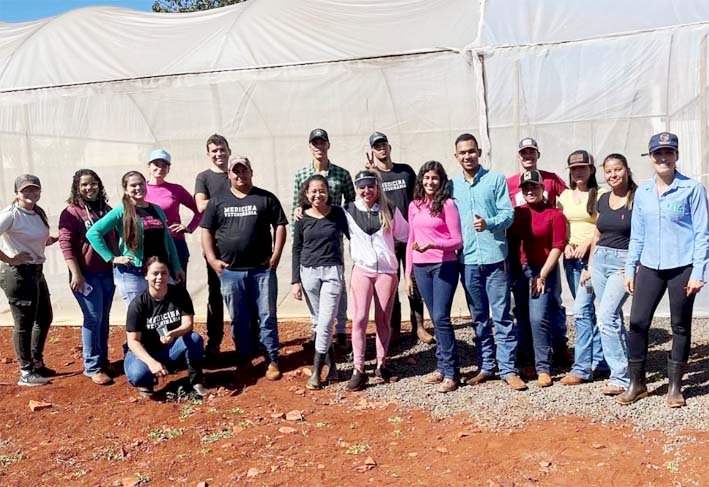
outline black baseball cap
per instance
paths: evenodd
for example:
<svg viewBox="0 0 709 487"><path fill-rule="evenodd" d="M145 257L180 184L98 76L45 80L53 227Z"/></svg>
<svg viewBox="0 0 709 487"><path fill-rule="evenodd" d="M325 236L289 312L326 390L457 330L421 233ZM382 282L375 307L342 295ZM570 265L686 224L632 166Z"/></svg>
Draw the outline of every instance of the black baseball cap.
<svg viewBox="0 0 709 487"><path fill-rule="evenodd" d="M384 142L388 143L388 139L386 135L383 133L379 132L375 132L370 135L369 140L370 147L372 147L379 142Z"/></svg>
<svg viewBox="0 0 709 487"><path fill-rule="evenodd" d="M521 140L518 145L518 152L526 148L532 148L538 151L539 153L539 147L537 142L535 139L527 137L522 139Z"/></svg>
<svg viewBox="0 0 709 487"><path fill-rule="evenodd" d="M311 142L316 139L322 139L326 141L327 142L329 142L329 138L328 134L325 130L320 128L316 128L311 131L309 137L309 142Z"/></svg>
<svg viewBox="0 0 709 487"><path fill-rule="evenodd" d="M41 189L41 184L40 180L37 176L30 174L24 174L17 177L14 183L15 192L21 191L21 190L30 186L34 186Z"/></svg>
<svg viewBox="0 0 709 487"><path fill-rule="evenodd" d="M532 183L540 185L544 185L542 174L537 170L529 170L521 174L520 179L520 186L526 183Z"/></svg>
<svg viewBox="0 0 709 487"><path fill-rule="evenodd" d="M567 167L572 168L570 167L585 165L593 165L593 157L585 150L576 150L569 155L567 159Z"/></svg>

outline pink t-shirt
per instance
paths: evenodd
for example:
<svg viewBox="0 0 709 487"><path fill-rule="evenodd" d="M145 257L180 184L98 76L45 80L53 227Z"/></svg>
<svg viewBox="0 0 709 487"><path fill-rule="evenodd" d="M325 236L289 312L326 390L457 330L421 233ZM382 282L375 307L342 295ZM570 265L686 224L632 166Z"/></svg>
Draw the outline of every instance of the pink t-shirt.
<svg viewBox="0 0 709 487"><path fill-rule="evenodd" d="M456 251L462 248L463 243L462 238L460 218L457 208L452 198L445 200L442 212L435 216L430 215L430 202L425 202L419 207L416 200L411 202L408 209L409 234L406 252L406 275L412 275L413 264L430 264L457 260ZM423 245L431 242L435 247L423 252L415 251L411 248L414 242Z"/></svg>
<svg viewBox="0 0 709 487"><path fill-rule="evenodd" d="M147 183L147 201L160 207L165 214L168 225L181 222L179 211L180 204L188 207L194 214L193 218L187 226L188 232L193 232L199 225L202 216L199 212L192 196L182 185L166 182L159 185ZM176 239L184 239L184 232L175 233L171 231L171 235Z"/></svg>

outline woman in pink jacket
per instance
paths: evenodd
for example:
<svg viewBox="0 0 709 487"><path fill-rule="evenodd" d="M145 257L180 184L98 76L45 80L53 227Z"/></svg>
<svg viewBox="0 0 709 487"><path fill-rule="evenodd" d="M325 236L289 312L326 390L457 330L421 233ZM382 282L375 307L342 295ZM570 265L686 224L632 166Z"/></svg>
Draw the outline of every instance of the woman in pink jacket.
<svg viewBox="0 0 709 487"><path fill-rule="evenodd" d="M439 384L438 392L447 393L457 389L460 375L457 347L450 316L453 298L458 283L459 269L456 252L463 246L459 213L450 195L449 183L447 175L442 165L436 161L428 161L421 167L416 180L413 199L408 210L409 234L406 259L406 280L409 293L413 292L412 272L434 325L434 330L437 346L436 352L437 368L435 372L427 376L423 381L429 384Z"/></svg>

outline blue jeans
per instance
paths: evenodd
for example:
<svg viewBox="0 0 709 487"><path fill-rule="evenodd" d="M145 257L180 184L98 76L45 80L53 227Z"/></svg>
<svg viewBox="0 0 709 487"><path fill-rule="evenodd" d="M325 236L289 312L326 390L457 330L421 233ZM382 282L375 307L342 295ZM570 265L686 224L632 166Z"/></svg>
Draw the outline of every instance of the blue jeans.
<svg viewBox="0 0 709 487"><path fill-rule="evenodd" d="M444 377L457 380L459 376L459 361L456 341L450 315L454 294L457 286L459 270L459 265L457 261L447 261L436 264L413 264L413 270L418 287L434 324L434 333L437 344L436 348L437 370L442 373Z"/></svg>
<svg viewBox="0 0 709 487"><path fill-rule="evenodd" d="M269 360L277 363L279 352L279 343L276 308L277 296L277 277L275 271L268 269L253 269L236 271L225 269L220 277L221 285L221 293L230 315L232 338L235 343L238 364L250 361L253 355L250 328L252 310L256 310L260 321L259 327L260 342L265 349Z"/></svg>
<svg viewBox="0 0 709 487"><path fill-rule="evenodd" d="M190 254L186 242L183 237L182 239L173 239L175 244L176 249L179 262L181 267L185 274L185 281L182 282L181 285L186 286L187 267L188 265Z"/></svg>
<svg viewBox="0 0 709 487"><path fill-rule="evenodd" d="M551 373L551 359L550 352L552 345L552 325L558 318L559 309L564 309L561 305L561 292L560 273L557 264L547 277L545 284L545 292L536 296L528 293L529 316L535 357L535 368L538 373ZM533 277L538 276L541 268L524 265L523 272L527 282L528 290Z"/></svg>
<svg viewBox="0 0 709 487"><path fill-rule="evenodd" d="M505 261L493 264L479 265L463 264L461 281L465 290L466 298L475 331L475 341L477 365L480 371L491 375L497 365L503 379L511 375L517 375L518 371L515 366L515 361L517 346L517 331L511 318L510 311L509 281ZM492 322L490 318L490 309L492 313Z"/></svg>
<svg viewBox="0 0 709 487"><path fill-rule="evenodd" d="M626 388L629 386L627 333L624 323L622 306L629 296L625 291L624 282L624 269L627 258L627 250L615 249L601 246L596 248L591 269L593 285L598 297L598 324L604 357L610 369L610 384Z"/></svg>
<svg viewBox="0 0 709 487"><path fill-rule="evenodd" d="M515 306L513 312L517 327L518 335L518 348L521 356L533 354L533 340L529 312L529 288L530 282L523 267L517 271L510 274L511 290L514 297ZM561 299L561 286L559 266L556 266L552 272L555 276L553 281L555 286L553 294L555 298L550 301L550 310L548 323L552 346L557 351L563 350L567 348L566 312Z"/></svg>
<svg viewBox="0 0 709 487"><path fill-rule="evenodd" d="M148 285L147 281L144 276L141 268L136 266L119 264L113 267L113 276L115 285L127 309L133 299L147 289Z"/></svg>
<svg viewBox="0 0 709 487"><path fill-rule="evenodd" d="M84 375L91 377L106 368L108 364L109 317L115 290L114 278L110 271L102 272L95 272L85 271L83 275L85 282L94 289L86 296L79 292L73 292L83 314L82 339L84 370Z"/></svg>
<svg viewBox="0 0 709 487"><path fill-rule="evenodd" d="M603 355L600 332L596 324L596 315L594 303L595 294L590 281L584 286L580 286L580 278L587 264L587 259L568 259L564 258L564 266L567 282L574 298L574 318L576 334L574 362L571 373L586 380L592 380L594 370L607 370L608 366L603 359Z"/></svg>
<svg viewBox="0 0 709 487"><path fill-rule="evenodd" d="M168 371L173 371L181 365L182 361L186 362L189 380L192 385L202 382L203 338L196 332L191 332L176 339L171 345L162 347L160 350L149 352L151 356L162 364ZM151 388L155 383L155 377L146 364L124 345L125 356L124 361L124 370L128 381L132 386Z"/></svg>

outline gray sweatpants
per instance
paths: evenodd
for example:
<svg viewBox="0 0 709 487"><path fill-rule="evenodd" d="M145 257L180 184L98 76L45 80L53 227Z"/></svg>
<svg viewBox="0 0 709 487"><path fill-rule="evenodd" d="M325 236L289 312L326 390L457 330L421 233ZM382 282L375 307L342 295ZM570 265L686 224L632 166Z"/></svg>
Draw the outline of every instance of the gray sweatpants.
<svg viewBox="0 0 709 487"><path fill-rule="evenodd" d="M307 267L301 266L301 283L316 332L315 351L319 353L326 353L332 341L333 329L340 305L341 296L344 289L344 271L343 266L329 266Z"/></svg>

